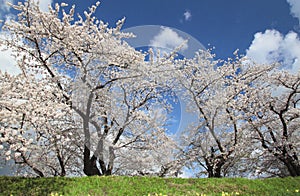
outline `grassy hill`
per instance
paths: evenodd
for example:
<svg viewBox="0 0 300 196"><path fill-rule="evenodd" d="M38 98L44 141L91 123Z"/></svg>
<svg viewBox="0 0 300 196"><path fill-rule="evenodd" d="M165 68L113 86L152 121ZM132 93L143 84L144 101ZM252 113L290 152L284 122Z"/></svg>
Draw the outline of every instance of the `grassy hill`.
<svg viewBox="0 0 300 196"><path fill-rule="evenodd" d="M260 179L252 180L241 178L204 179L190 179L168 178L144 177L129 177L111 176L109 177L93 177L63 178L59 177L55 178L32 178L10 177L0 177L0 195L51 195L55 196L64 195L78 195L82 196L89 195L143 195L149 196L156 195L217 195L221 196L230 195L300 195L300 177L294 178L282 178Z"/></svg>

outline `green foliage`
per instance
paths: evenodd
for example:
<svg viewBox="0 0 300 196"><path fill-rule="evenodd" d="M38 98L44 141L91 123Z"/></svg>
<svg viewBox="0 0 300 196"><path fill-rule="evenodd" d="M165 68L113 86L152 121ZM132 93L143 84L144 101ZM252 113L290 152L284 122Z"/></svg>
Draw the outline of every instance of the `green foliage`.
<svg viewBox="0 0 300 196"><path fill-rule="evenodd" d="M67 195L138 195L154 196L165 195L218 195L222 196L229 195L300 195L300 177L294 178L282 178L260 179L252 180L241 178L226 178L216 179L212 178L206 179L190 179L168 178L144 177L130 177L111 176L107 177L80 177L68 178L64 177L54 178L31 178L9 177L0 177L0 195L50 195L54 196Z"/></svg>

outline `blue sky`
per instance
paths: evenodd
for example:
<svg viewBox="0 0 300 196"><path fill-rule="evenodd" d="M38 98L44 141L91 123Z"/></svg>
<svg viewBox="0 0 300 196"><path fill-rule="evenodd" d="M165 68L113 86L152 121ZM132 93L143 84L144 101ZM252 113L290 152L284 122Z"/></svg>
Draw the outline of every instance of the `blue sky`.
<svg viewBox="0 0 300 196"><path fill-rule="evenodd" d="M193 36L207 48L209 43L210 45L216 47L215 51L217 57L224 58L230 56L238 47L242 53L250 46L256 32L265 32L266 29L275 29L281 33L286 34L291 31L299 32L299 20L290 14L290 4L285 0L202 0L200 1L192 0L103 0L97 12L98 17L112 25L119 19L126 16L126 22L123 28L127 28L142 25L162 25L179 29ZM76 4L79 11L89 6L96 1L68 0L68 4Z"/></svg>
<svg viewBox="0 0 300 196"><path fill-rule="evenodd" d="M96 13L97 17L113 26L117 20L126 17L124 28L128 28L143 25L161 25L178 29L194 37L207 48L214 46L215 48L214 53L218 56L216 57L225 59L233 53L236 49L240 49L240 53L246 53L253 43L256 32L265 35L264 39L270 38L269 41L276 39L276 33L281 35L283 41L290 32L295 32L297 36L294 41L299 41L298 37L300 30L299 24L300 12L300 0L200 0L126 0L102 0L99 8ZM84 1L80 0L40 0L42 9L46 9L49 3L64 2L70 5L75 4L78 12L81 13L90 6L96 2L96 0L88 0ZM10 11L4 3L7 0L0 0L0 15L3 19ZM256 58L257 53L262 53L256 50L256 55L250 52L252 58ZM259 48L263 47L264 41L260 40ZM264 48L265 55L271 52ZM19 0L8 0L15 3ZM270 32L265 32L268 30L274 30Z"/></svg>

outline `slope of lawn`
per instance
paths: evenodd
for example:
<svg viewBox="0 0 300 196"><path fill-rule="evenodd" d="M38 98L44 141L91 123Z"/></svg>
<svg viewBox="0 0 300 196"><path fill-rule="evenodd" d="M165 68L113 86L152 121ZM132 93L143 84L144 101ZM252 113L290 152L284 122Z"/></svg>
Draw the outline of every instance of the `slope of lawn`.
<svg viewBox="0 0 300 196"><path fill-rule="evenodd" d="M32 178L10 177L0 177L0 195L58 195L78 195L82 196L87 195L168 195L243 195L300 195L300 177L294 178L280 178L260 179L252 180L241 178L204 179L190 179L168 178L144 177L131 177L111 176L109 177L88 177L64 178L60 177L46 178Z"/></svg>

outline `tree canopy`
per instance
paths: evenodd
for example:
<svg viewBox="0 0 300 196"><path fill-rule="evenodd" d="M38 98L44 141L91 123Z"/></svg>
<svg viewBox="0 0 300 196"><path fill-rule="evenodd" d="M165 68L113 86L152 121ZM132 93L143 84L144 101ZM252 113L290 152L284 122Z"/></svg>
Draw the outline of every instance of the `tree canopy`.
<svg viewBox="0 0 300 196"><path fill-rule="evenodd" d="M180 47L163 56L155 53L151 49L146 53L139 51L127 44L126 39L135 35L121 31L124 19L119 20L113 29L94 16L99 3L90 7L83 15L76 15L75 6L67 7L64 3L49 7L49 12L42 12L34 1L30 0L12 6L18 13L17 19L6 21L3 27L2 46L11 50L21 73L17 75L0 72L0 153L4 163L12 159L20 174L38 176L93 175L138 175L177 176L186 168L198 170L195 176L221 177L230 176L300 176L299 152L300 144L300 73L291 73L284 70L277 64L266 65L258 64L236 54L236 58L225 61L216 60L209 50L197 52L192 59L181 59L175 58ZM169 132L167 127L169 114L173 107L167 100L175 97L174 92L184 92L180 95L188 104L186 110L196 115L198 120L176 135Z"/></svg>

